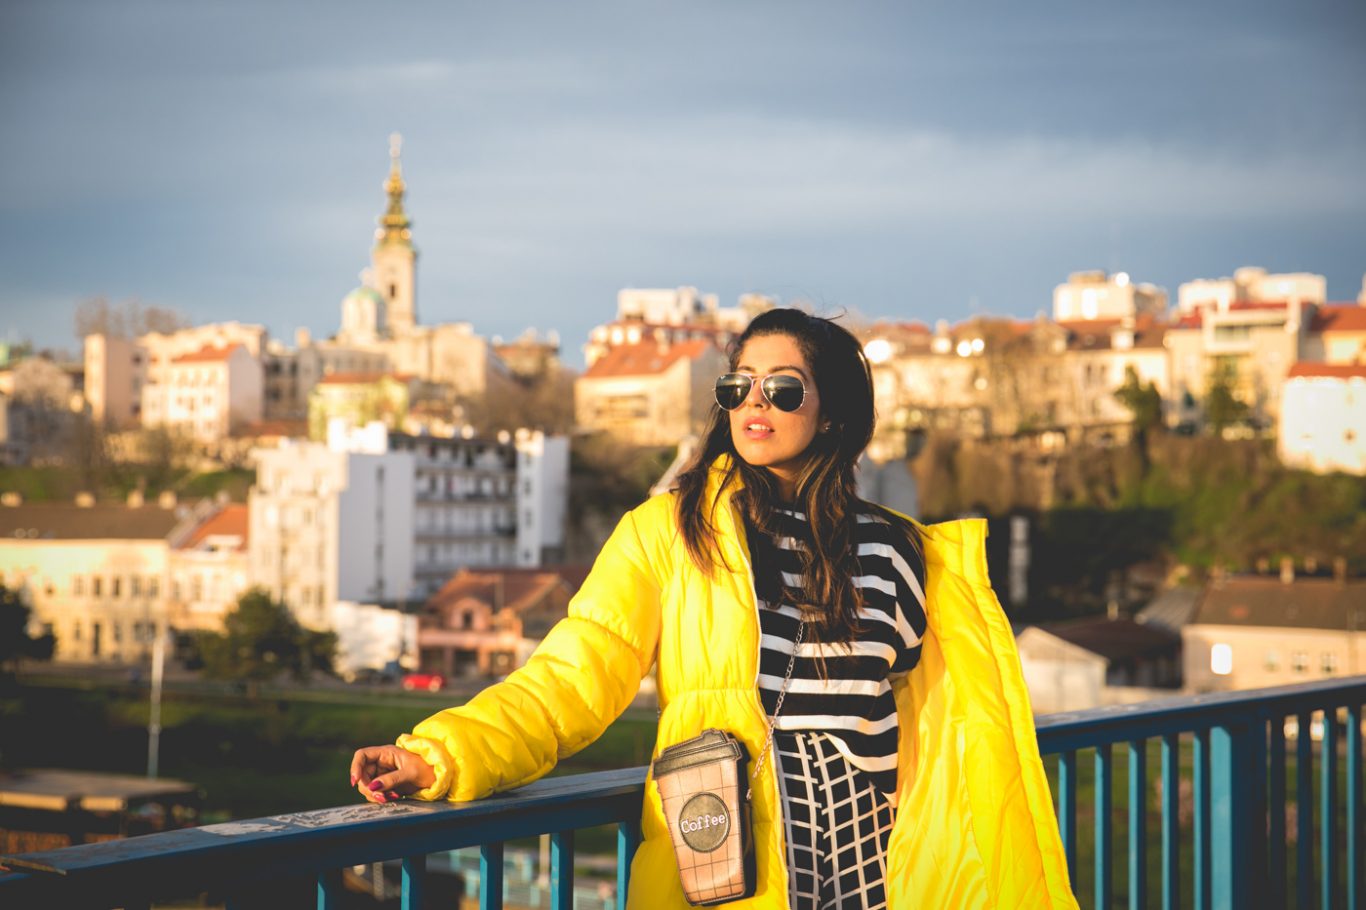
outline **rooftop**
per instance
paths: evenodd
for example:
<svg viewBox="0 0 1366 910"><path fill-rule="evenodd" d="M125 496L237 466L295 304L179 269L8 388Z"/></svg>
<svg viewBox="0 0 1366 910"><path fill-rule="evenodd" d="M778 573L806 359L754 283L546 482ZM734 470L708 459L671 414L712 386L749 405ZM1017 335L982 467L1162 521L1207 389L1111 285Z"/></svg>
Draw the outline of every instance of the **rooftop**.
<svg viewBox="0 0 1366 910"><path fill-rule="evenodd" d="M227 361L237 349L243 347L239 342L224 346L206 345L197 351L175 357L172 362L176 364L209 363Z"/></svg>
<svg viewBox="0 0 1366 910"><path fill-rule="evenodd" d="M1081 648L1101 656L1112 662L1121 662L1138 658L1156 656L1179 648L1179 637L1155 626L1142 624L1126 618L1112 619L1097 617L1041 626L1043 630Z"/></svg>
<svg viewBox="0 0 1366 910"><path fill-rule="evenodd" d="M200 523L180 547L180 549L198 549L213 537L237 537L239 542L236 550L245 551L247 547L249 530L248 508L246 504L231 503L224 506L206 520Z"/></svg>
<svg viewBox="0 0 1366 910"><path fill-rule="evenodd" d="M1191 620L1192 624L1339 630L1354 628L1366 631L1366 582L1355 581L1345 582L1319 578L1297 579L1288 583L1269 577L1235 577L1209 586L1201 603Z"/></svg>
<svg viewBox="0 0 1366 910"><path fill-rule="evenodd" d="M86 507L68 503L34 503L0 508L0 538L58 540L157 540L167 538L181 519L177 509L167 509L156 505L130 506L123 504L99 503Z"/></svg>
<svg viewBox="0 0 1366 910"><path fill-rule="evenodd" d="M654 375L663 372L682 359L695 360L707 352L717 350L709 340L696 339L663 346L650 341L615 347L600 357L582 376L588 379L627 376Z"/></svg>
<svg viewBox="0 0 1366 910"><path fill-rule="evenodd" d="M1331 364L1311 362L1298 362L1290 368L1287 378L1336 378L1341 379L1362 378L1366 379L1366 364Z"/></svg>
<svg viewBox="0 0 1366 910"><path fill-rule="evenodd" d="M1310 330L1316 332L1366 332L1366 305L1346 303L1348 304L1325 304L1317 309L1310 326Z"/></svg>

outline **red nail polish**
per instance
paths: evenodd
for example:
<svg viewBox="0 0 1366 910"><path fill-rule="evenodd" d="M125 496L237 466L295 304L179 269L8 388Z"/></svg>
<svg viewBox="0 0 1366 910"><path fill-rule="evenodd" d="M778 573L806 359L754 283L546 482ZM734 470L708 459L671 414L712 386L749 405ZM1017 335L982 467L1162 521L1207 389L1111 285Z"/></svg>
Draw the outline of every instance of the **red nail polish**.
<svg viewBox="0 0 1366 910"><path fill-rule="evenodd" d="M372 791L378 791L382 789L382 786L378 780L375 780L370 783L369 788Z"/></svg>
<svg viewBox="0 0 1366 910"><path fill-rule="evenodd" d="M354 787L357 783L357 779L353 774L350 778L350 786Z"/></svg>

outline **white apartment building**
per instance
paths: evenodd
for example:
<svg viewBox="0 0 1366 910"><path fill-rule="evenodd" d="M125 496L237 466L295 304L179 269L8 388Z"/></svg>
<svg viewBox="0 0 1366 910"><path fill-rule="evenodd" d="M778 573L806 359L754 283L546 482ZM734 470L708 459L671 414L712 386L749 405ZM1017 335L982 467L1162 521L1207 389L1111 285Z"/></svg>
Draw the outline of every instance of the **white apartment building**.
<svg viewBox="0 0 1366 910"><path fill-rule="evenodd" d="M1149 283L1134 283L1125 272L1109 274L1104 271L1084 271L1070 274L1068 281L1055 287L1053 313L1054 319L1060 322L1090 320L1134 318L1148 316L1160 319L1165 315L1168 301L1166 291Z"/></svg>
<svg viewBox="0 0 1366 910"><path fill-rule="evenodd" d="M339 600L366 603L406 601L414 596L414 502L415 458L411 452L389 451L383 429L323 443L285 440L277 448L252 450L258 476L249 496L249 579L291 607L301 624L314 629L326 629L331 605Z"/></svg>
<svg viewBox="0 0 1366 910"><path fill-rule="evenodd" d="M263 413L263 373L261 361L239 341L221 346L209 346L175 357L159 371L159 378L142 386L142 424L148 427L162 426L181 432L203 442L222 440L261 420Z"/></svg>
<svg viewBox="0 0 1366 910"><path fill-rule="evenodd" d="M1279 418L1278 446L1281 460L1287 465L1321 473L1337 471L1366 476L1366 364L1297 363L1292 367L1283 387Z"/></svg>
<svg viewBox="0 0 1366 910"><path fill-rule="evenodd" d="M170 380L177 359L203 350L242 345L259 368L267 343L267 333L263 326L227 322L209 324L167 333L149 333L131 340L102 335L87 336L84 342L85 392L94 420L121 429L128 429L144 425L143 410L149 399L161 406L157 421L165 412L167 397L165 386Z"/></svg>
<svg viewBox="0 0 1366 910"><path fill-rule="evenodd" d="M432 594L462 568L533 567L557 560L563 551L568 491L568 439L520 429L516 435L502 434L497 438L417 436L395 433L388 437L392 451L411 453L415 460L414 549L416 588L420 597Z"/></svg>
<svg viewBox="0 0 1366 910"><path fill-rule="evenodd" d="M1292 302L1321 304L1326 301L1326 276L1307 273L1270 274L1262 267L1244 267L1235 271L1233 278L1199 279L1184 283L1178 287L1178 312L1183 315L1210 310L1225 312L1237 303L1285 303Z"/></svg>

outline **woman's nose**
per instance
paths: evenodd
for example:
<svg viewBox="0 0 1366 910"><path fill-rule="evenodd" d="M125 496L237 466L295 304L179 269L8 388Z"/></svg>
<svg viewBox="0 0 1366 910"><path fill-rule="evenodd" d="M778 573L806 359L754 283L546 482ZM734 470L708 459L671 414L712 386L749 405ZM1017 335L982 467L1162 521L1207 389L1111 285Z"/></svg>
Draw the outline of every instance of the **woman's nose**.
<svg viewBox="0 0 1366 910"><path fill-rule="evenodd" d="M767 406L768 402L762 390L762 383L760 379L756 378L752 381L748 395L746 399L746 404L750 405Z"/></svg>

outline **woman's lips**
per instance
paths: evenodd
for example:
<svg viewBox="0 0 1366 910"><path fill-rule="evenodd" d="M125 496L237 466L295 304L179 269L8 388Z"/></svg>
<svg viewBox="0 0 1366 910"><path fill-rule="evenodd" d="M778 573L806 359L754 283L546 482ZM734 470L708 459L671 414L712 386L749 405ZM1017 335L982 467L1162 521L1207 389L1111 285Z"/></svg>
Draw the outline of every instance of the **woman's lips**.
<svg viewBox="0 0 1366 910"><path fill-rule="evenodd" d="M743 429L745 436L750 439L757 440L769 438L773 433L773 428L767 421L761 420L750 420L745 422Z"/></svg>

